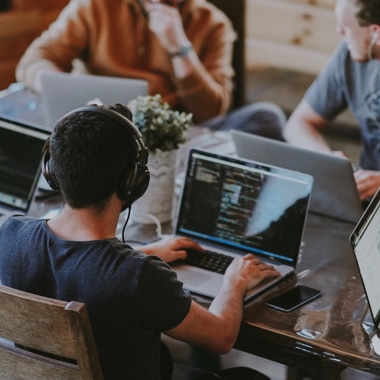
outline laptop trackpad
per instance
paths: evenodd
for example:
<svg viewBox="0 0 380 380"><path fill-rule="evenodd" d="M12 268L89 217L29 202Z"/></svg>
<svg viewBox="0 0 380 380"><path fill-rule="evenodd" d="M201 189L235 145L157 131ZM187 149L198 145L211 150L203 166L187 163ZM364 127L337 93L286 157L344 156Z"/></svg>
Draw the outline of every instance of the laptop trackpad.
<svg viewBox="0 0 380 380"><path fill-rule="evenodd" d="M223 275L222 275L199 268L186 265L182 265L180 266L176 266L173 268L177 274L179 281L183 282L185 288L193 292L211 297L215 297L219 290L223 282Z"/></svg>
<svg viewBox="0 0 380 380"><path fill-rule="evenodd" d="M199 286L205 283L211 279L211 276L210 276L205 273L200 273L194 270L189 269L185 271L177 271L177 274L180 281L187 285L198 286Z"/></svg>

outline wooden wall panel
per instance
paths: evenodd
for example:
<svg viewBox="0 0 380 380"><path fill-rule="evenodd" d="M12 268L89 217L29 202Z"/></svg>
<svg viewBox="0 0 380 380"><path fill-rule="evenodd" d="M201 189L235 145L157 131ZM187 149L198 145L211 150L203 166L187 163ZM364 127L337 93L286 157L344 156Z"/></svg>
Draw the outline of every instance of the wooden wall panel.
<svg viewBox="0 0 380 380"><path fill-rule="evenodd" d="M68 4L70 0L12 0L12 5L10 10L5 12L0 12L0 90L6 88L15 81L15 68L18 62L25 50L35 38L55 20L62 8Z"/></svg>
<svg viewBox="0 0 380 380"><path fill-rule="evenodd" d="M335 3L335 1L331 0L291 0L295 3L300 3L310 5L312 6L323 7L330 9L334 9Z"/></svg>
<svg viewBox="0 0 380 380"><path fill-rule="evenodd" d="M336 23L333 8L331 4L321 0L318 5L317 1L298 0L247 0L246 27L247 42L246 47L246 68L265 65L273 67L292 69L314 74L318 73L341 40L341 36L336 31L335 27Z"/></svg>
<svg viewBox="0 0 380 380"><path fill-rule="evenodd" d="M324 66L327 62L331 54L316 50L299 46L282 44L277 42L269 41L251 37L247 40L246 47L246 66L247 70L252 70L256 68L271 67L279 69L284 69L298 71L312 75L316 75Z"/></svg>

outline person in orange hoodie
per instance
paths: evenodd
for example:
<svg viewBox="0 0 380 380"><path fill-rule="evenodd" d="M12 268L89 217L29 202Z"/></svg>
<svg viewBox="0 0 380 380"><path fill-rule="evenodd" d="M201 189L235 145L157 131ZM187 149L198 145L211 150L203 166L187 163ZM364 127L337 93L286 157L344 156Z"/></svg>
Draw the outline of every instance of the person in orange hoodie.
<svg viewBox="0 0 380 380"><path fill-rule="evenodd" d="M70 72L79 66L80 70L91 74L146 79L149 83L150 94L160 94L174 109L191 113L196 124L204 125L216 130L236 128L280 139L282 127L285 122L285 116L280 108L271 103L263 102L250 104L228 114L231 107L234 71L231 65L233 46L236 36L230 21L221 10L204 0L72 0L63 10L55 22L31 44L21 59L16 69L16 78L35 91L40 92L39 74L44 71L59 71Z"/></svg>

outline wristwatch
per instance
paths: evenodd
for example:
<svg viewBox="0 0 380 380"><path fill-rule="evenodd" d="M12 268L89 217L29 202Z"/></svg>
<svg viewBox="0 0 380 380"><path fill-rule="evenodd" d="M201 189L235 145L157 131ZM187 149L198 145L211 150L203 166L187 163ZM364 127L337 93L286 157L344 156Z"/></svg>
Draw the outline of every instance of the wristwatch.
<svg viewBox="0 0 380 380"><path fill-rule="evenodd" d="M189 53L193 48L192 44L189 40L187 43L181 46L179 50L175 52L169 53L170 57L185 57L189 55Z"/></svg>

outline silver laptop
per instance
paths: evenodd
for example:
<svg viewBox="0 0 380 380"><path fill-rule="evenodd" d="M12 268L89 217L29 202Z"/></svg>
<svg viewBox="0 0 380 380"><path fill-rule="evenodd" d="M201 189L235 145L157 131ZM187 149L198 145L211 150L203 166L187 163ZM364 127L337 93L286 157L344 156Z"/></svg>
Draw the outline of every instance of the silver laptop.
<svg viewBox="0 0 380 380"><path fill-rule="evenodd" d="M350 240L357 263L361 278L368 302L375 328L379 328L380 318L380 276L377 274L380 267L380 189L376 194L372 199L350 236Z"/></svg>
<svg viewBox="0 0 380 380"><path fill-rule="evenodd" d="M264 281L247 292L246 300L254 297L293 273L297 263L306 218L313 179L309 175L252 161L239 159L193 148L189 154L187 167L175 230L175 235L188 237L200 243L205 249L225 255L229 258L252 253L274 266L280 271L282 277ZM184 282L184 287L197 294L214 298L220 289L223 281L223 273L217 273L217 269L211 270L184 262L176 262L172 267L176 272L180 281Z"/></svg>
<svg viewBox="0 0 380 380"><path fill-rule="evenodd" d="M103 104L113 104L118 103L125 104L139 96L144 96L148 94L148 82L144 80L83 74L58 73L45 73L41 74L41 79L42 91L41 96L45 125L51 128L55 125L56 121L68 112L72 110L86 105L90 102L99 101Z"/></svg>
<svg viewBox="0 0 380 380"><path fill-rule="evenodd" d="M353 223L357 223L363 212L363 208L359 196L353 174L353 167L349 160L296 147L284 142L270 139L240 131L232 130L230 134L235 145L237 155L244 158L261 161L272 165L276 165L309 174L313 176L314 181L310 204L310 211Z"/></svg>
<svg viewBox="0 0 380 380"><path fill-rule="evenodd" d="M50 134L50 132L34 125L23 122L17 121L8 117L0 116L0 225L11 215L22 215L28 213L41 172L42 149L46 139Z"/></svg>

